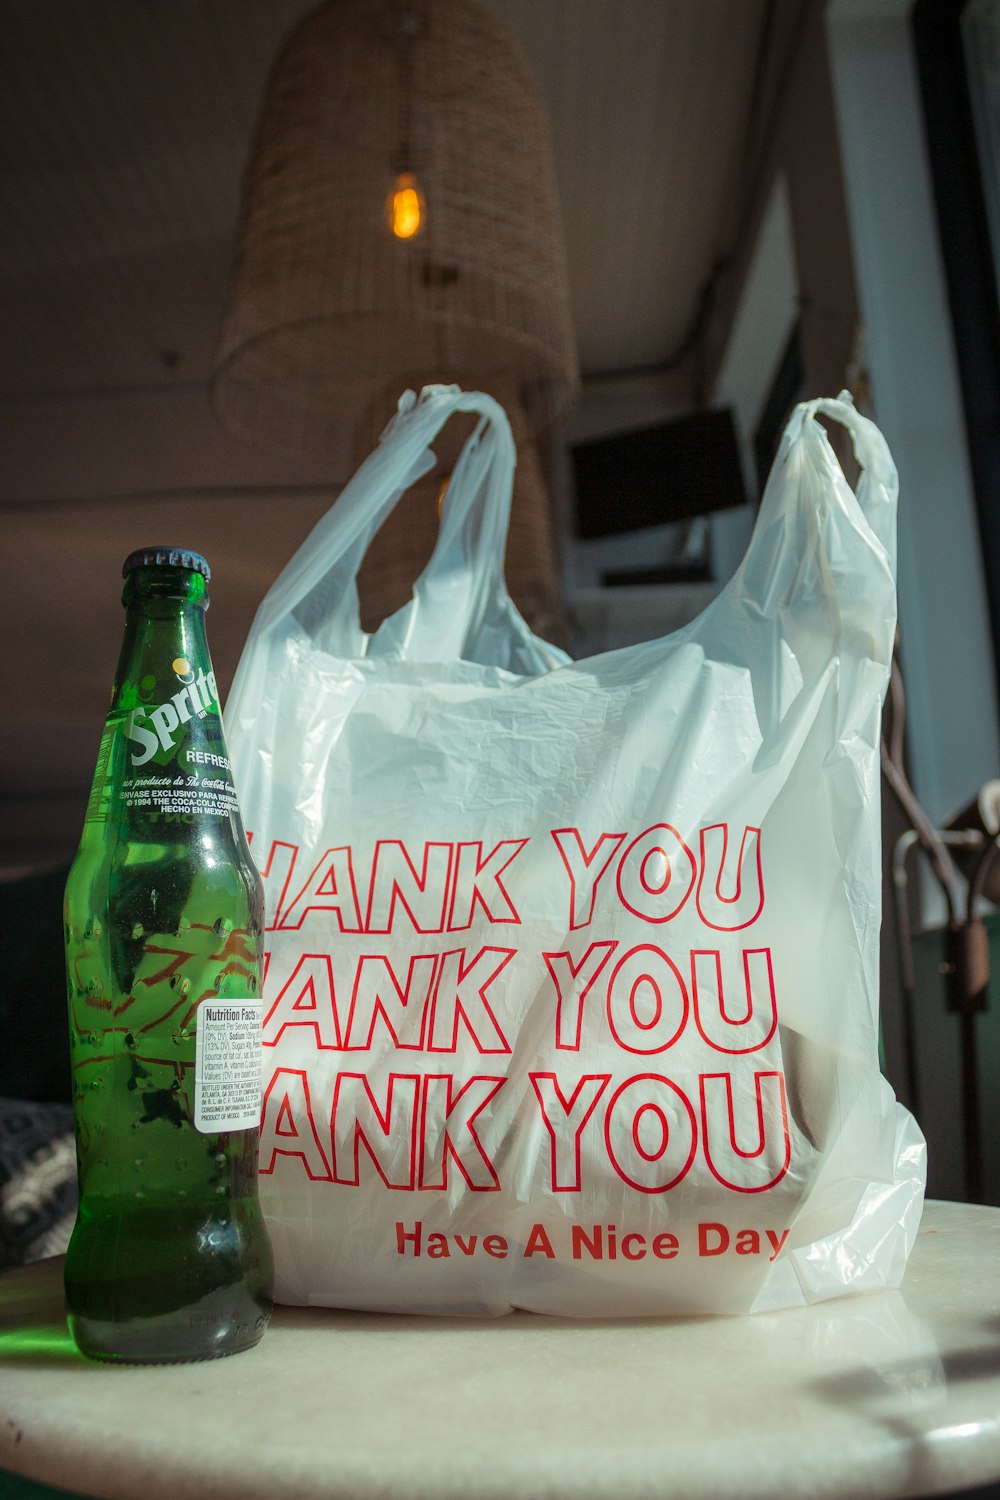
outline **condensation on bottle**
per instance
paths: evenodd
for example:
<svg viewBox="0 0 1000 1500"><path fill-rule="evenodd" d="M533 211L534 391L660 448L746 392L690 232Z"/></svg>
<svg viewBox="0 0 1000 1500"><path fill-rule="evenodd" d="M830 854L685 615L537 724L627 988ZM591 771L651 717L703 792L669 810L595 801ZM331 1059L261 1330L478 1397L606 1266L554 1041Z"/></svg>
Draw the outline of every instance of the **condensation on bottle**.
<svg viewBox="0 0 1000 1500"><path fill-rule="evenodd" d="M108 1361L162 1363L212 1358L252 1347L263 1336L271 1311L272 1253L256 1190L261 1076L260 1046L263 891L241 821L205 630L210 570L203 556L183 549L160 547L132 553L123 566L124 639L80 844L65 887L65 931L71 1060L80 1198L64 1272L69 1331L84 1355Z"/></svg>

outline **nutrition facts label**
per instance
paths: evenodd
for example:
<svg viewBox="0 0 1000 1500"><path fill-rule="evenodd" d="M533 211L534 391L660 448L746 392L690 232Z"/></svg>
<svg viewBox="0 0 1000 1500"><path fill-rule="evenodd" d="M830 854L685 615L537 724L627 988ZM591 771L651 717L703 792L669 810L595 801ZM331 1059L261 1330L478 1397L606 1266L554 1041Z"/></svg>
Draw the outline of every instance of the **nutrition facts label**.
<svg viewBox="0 0 1000 1500"><path fill-rule="evenodd" d="M262 1068L261 1041L263 1003L249 998L223 1001L203 1001L198 1010L195 1068L195 1127L205 1134L258 1127L260 1121Z"/></svg>
<svg viewBox="0 0 1000 1500"><path fill-rule="evenodd" d="M120 789L120 801L126 809L153 811L166 814L228 817L238 806L234 787L228 776L195 773L176 776L150 774L125 778Z"/></svg>

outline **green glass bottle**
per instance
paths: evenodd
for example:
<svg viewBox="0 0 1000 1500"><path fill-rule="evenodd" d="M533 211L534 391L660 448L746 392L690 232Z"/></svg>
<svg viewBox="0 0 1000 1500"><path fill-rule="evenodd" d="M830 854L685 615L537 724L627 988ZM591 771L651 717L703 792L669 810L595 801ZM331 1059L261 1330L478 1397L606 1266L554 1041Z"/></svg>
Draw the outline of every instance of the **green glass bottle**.
<svg viewBox="0 0 1000 1500"><path fill-rule="evenodd" d="M154 547L131 555L123 566L126 619L122 650L80 845L65 887L65 924L71 1057L80 1193L78 1216L66 1258L65 1283L69 1328L82 1353L101 1360L158 1363L210 1358L246 1349L261 1339L271 1311L272 1255L257 1195L263 893L238 812L205 630L209 566L197 553Z"/></svg>

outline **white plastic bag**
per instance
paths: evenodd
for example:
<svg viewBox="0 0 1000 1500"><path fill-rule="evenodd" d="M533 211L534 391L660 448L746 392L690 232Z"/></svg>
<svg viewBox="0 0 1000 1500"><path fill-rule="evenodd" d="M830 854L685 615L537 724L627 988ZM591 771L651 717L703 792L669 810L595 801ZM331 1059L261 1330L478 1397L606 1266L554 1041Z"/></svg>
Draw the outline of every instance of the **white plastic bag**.
<svg viewBox="0 0 1000 1500"><path fill-rule="evenodd" d="M517 1307L577 1316L768 1310L898 1283L920 1219L924 1141L880 1075L877 1060L877 978L880 889L878 737L895 624L895 471L880 433L843 398L800 405L788 424L745 562L714 604L670 637L577 662L532 635L506 593L501 569L515 455L507 420L492 398L437 386L404 398L382 441L264 599L246 646L226 713L236 779L268 897L261 1190L277 1256L279 1300L353 1308L496 1314ZM453 411L481 414L446 493L438 545L408 604L369 637L359 627L355 576L372 534L406 487L431 465L428 445ZM864 476L854 496L815 413L848 426Z"/></svg>

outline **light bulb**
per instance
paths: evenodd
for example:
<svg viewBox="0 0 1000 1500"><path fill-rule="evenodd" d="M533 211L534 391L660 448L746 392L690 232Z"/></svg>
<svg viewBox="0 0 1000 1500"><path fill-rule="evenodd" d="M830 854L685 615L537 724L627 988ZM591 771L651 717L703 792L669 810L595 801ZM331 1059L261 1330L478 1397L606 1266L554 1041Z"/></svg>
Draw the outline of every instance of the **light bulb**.
<svg viewBox="0 0 1000 1500"><path fill-rule="evenodd" d="M422 229L425 217L425 202L414 174L407 170L396 174L389 192L386 205L388 222L393 234L398 238L404 240L412 239Z"/></svg>

